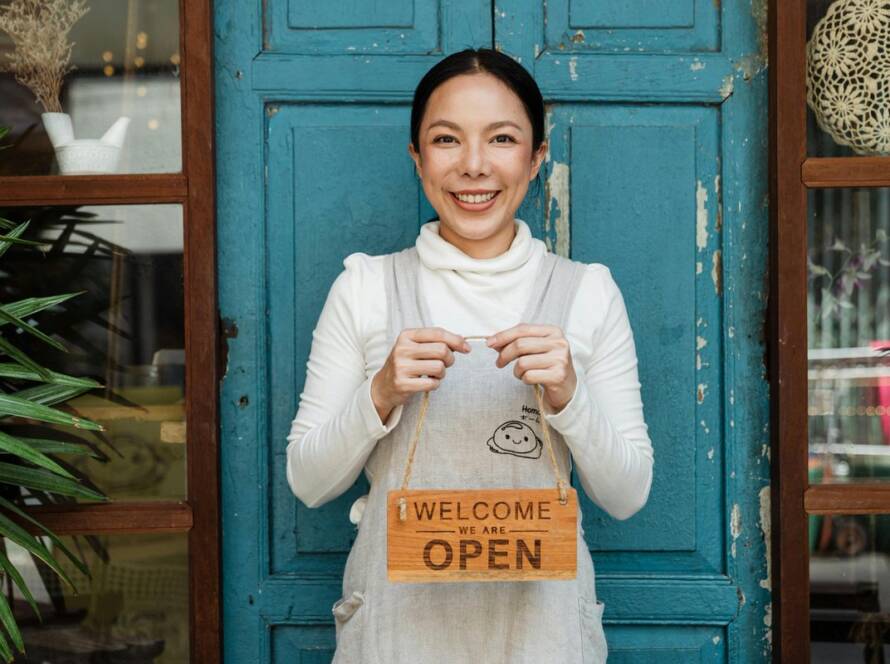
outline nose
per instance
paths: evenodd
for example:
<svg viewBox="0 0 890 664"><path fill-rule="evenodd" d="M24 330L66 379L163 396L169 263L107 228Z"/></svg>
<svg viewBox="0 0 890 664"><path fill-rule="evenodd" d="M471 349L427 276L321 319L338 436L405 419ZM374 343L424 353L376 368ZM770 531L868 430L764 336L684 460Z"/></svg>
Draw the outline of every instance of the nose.
<svg viewBox="0 0 890 664"><path fill-rule="evenodd" d="M466 141L462 154L462 163L461 163L463 174L473 178L490 174L490 166L487 154L483 145L475 141Z"/></svg>

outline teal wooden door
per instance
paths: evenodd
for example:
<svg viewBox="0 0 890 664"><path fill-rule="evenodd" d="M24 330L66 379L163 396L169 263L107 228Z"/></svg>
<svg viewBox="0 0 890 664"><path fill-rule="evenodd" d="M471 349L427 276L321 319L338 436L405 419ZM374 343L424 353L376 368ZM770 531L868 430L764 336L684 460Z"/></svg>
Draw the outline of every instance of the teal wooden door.
<svg viewBox="0 0 890 664"><path fill-rule="evenodd" d="M346 515L352 500L366 489L363 478L349 493L319 509L307 509L290 493L285 476L285 438L297 406L314 327L329 287L349 252L386 253L411 245L422 222L435 215L416 181L406 149L411 96L422 74L445 54L470 46L495 46L517 58L537 79L547 102L550 154L543 170L547 187L530 195L518 213L554 251L582 261L607 263L625 295L635 333L645 408L655 451L655 478L647 507L626 522L614 521L584 498L585 529L596 565L611 662L768 662L770 607L767 549L769 504L768 401L764 364L765 278L767 228L765 4L701 0L602 2L591 0L389 0L385 3L272 0L250 3L221 0L215 3L219 294L226 363L220 390L222 430L224 654L227 662L329 662L335 644L330 606L339 597L342 568L355 533Z"/></svg>

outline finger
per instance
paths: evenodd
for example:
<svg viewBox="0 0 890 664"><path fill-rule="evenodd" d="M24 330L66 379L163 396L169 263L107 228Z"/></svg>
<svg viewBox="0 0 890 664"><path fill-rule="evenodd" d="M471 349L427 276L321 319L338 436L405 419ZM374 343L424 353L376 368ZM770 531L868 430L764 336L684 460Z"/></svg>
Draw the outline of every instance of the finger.
<svg viewBox="0 0 890 664"><path fill-rule="evenodd" d="M440 359L445 362L447 366L451 366L454 361L453 353L446 343L442 342L426 342L417 344L410 348L408 352L408 356L415 359Z"/></svg>
<svg viewBox="0 0 890 664"><path fill-rule="evenodd" d="M419 360L411 362L406 369L412 377L426 376L440 378L444 377L445 371L445 367L440 360Z"/></svg>
<svg viewBox="0 0 890 664"><path fill-rule="evenodd" d="M418 343L431 342L443 342L449 346L452 350L463 352L469 352L470 346L464 337L453 333L440 327L428 327L426 328L417 328L412 331L412 340Z"/></svg>
<svg viewBox="0 0 890 664"><path fill-rule="evenodd" d="M549 385L554 384L553 374L549 370L543 369L533 369L524 372L520 379L524 383L532 385L536 384Z"/></svg>
<svg viewBox="0 0 890 664"><path fill-rule="evenodd" d="M547 354L532 355L525 355L517 359L513 369L514 376L521 379L524 374L531 370L546 370L551 371L556 375L557 361L553 355Z"/></svg>
<svg viewBox="0 0 890 664"><path fill-rule="evenodd" d="M555 330L560 330L554 326L520 323L515 326L499 332L493 335L486 340L489 347L495 348L499 348L509 343L522 336L529 336L544 337L553 334Z"/></svg>
<svg viewBox="0 0 890 664"><path fill-rule="evenodd" d="M553 343L551 339L540 337L520 337L502 348L496 361L496 366L500 368L508 364L518 357L543 353L553 350Z"/></svg>

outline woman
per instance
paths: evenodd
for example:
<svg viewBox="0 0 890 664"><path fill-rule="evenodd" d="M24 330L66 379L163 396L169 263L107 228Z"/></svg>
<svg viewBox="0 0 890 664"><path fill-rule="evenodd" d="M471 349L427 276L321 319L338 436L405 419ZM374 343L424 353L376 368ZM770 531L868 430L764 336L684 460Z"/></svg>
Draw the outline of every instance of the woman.
<svg viewBox="0 0 890 664"><path fill-rule="evenodd" d="M454 662L596 664L606 661L607 648L601 621L604 604L596 599L593 564L579 522L577 579L570 581L439 583L389 583L386 572L386 493L401 485L407 450L418 419L421 392L432 393L413 467L411 488L476 488L543 487L553 484L553 468L536 445L514 448L496 437L503 424L523 425L543 439L540 417L547 418L561 473L567 478L573 462L586 495L613 517L626 520L646 503L651 483L653 455L642 408L634 342L622 296L607 267L556 257L514 215L547 154L542 96L532 77L510 57L486 48L456 53L437 63L418 84L413 101L409 153L438 219L423 225L414 247L388 255L350 254L332 286L313 336L305 388L287 441L287 479L294 494L310 507L319 506L348 490L364 468L371 484L370 494L355 503L349 517L360 526L344 572L343 597L333 606L338 641L334 662L384 664ZM543 415L536 404L535 384L543 388Z"/></svg>

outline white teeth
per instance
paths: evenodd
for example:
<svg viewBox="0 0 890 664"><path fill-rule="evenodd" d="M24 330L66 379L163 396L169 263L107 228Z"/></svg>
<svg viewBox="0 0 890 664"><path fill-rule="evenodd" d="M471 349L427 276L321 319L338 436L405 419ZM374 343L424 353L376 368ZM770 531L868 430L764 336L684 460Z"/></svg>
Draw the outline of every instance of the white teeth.
<svg viewBox="0 0 890 664"><path fill-rule="evenodd" d="M489 192L491 193L477 195L455 194L460 201L468 203L481 203L486 202L490 200L495 196L497 192Z"/></svg>

